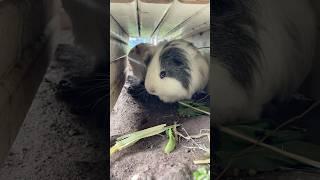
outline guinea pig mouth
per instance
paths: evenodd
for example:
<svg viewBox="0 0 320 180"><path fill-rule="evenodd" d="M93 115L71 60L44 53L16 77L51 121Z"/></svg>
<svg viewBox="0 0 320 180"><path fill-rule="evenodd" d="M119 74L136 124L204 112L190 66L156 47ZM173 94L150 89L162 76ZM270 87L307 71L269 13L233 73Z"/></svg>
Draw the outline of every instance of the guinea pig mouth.
<svg viewBox="0 0 320 180"><path fill-rule="evenodd" d="M146 90L149 94L153 95L157 95L155 91L153 90L149 90L147 87Z"/></svg>
<svg viewBox="0 0 320 180"><path fill-rule="evenodd" d="M183 98L168 96L158 96L160 100L166 103L174 103L182 99Z"/></svg>

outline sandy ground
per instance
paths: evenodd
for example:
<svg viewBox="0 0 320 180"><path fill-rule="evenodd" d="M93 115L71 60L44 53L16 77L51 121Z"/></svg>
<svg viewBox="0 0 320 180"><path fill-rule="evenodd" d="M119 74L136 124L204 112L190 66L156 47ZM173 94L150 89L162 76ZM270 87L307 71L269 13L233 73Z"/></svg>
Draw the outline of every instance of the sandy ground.
<svg viewBox="0 0 320 180"><path fill-rule="evenodd" d="M97 180L102 179L107 179L106 162L106 149L105 130L97 127L90 123L92 117L83 117L71 114L66 104L62 101L57 100L55 96L57 85L68 72L73 69L72 64L76 63L81 67L81 63L75 61L73 54L66 54L62 60L51 62L44 79L39 88L35 98L23 124L6 160L2 165L0 171L0 180L28 180L59 179L64 180L93 179Z"/></svg>
<svg viewBox="0 0 320 180"><path fill-rule="evenodd" d="M199 166L193 165L193 160L201 158L204 153L204 151L197 149L191 149L189 148L197 146L190 141L182 139L173 152L167 155L162 151L167 141L165 136L155 136L142 140L133 146L117 153L110 158L110 167L111 179L116 180L129 179L136 175L142 179L162 179L183 180L192 179L191 173ZM177 117L175 106L161 103L145 104L141 104L127 94L127 88L128 84L126 84L122 91L111 115L111 121L110 126L111 128L110 135L124 134L164 123L170 125L177 121L190 135L199 134L200 129L208 129L210 124L208 116L201 116L186 119ZM199 144L209 147L209 141L207 137L202 137L204 138L194 140ZM182 133L185 131L179 129Z"/></svg>
<svg viewBox="0 0 320 180"><path fill-rule="evenodd" d="M107 174L106 153L108 152L105 129L98 128L94 122L94 117L71 114L70 107L63 101L56 98L57 87L61 80L70 78L75 74L85 74L93 68L88 63L88 58L77 49L64 43L71 44L72 36L68 31L60 36L62 45L56 54L58 58L52 61L40 86L24 122L5 162L0 167L0 180L15 180L60 179L64 180L83 179L91 179L95 180L108 179ZM168 155L164 154L163 147L166 142L166 136L156 136L141 141L128 149L114 155L110 161L111 179L129 179L135 174L156 179L191 179L191 173L197 166L193 165L193 160L200 158L204 151L191 149L183 146L195 146L191 142L181 141L174 152ZM175 121L180 122L189 134L198 134L201 128L208 129L209 125L209 118L205 116L189 119L179 119L174 111L175 107L160 103L151 104L144 106L135 101L127 92L126 85L123 89L115 108L111 115L111 135L123 134L163 123L171 124ZM208 138L204 137L196 141L209 147Z"/></svg>

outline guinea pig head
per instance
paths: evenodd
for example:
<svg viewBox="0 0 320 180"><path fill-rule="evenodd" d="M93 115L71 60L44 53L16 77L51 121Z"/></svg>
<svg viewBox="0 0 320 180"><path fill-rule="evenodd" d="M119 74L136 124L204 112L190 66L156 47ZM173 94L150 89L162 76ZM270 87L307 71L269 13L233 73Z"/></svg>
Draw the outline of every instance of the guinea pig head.
<svg viewBox="0 0 320 180"><path fill-rule="evenodd" d="M189 91L191 78L190 57L190 53L189 55L186 49L180 47L178 42L172 41L162 45L159 47L148 66L145 82L145 87L148 93L158 96L162 101L167 103L179 101L179 100L191 98L192 94L191 95Z"/></svg>
<svg viewBox="0 0 320 180"><path fill-rule="evenodd" d="M135 47L131 49L128 55L128 61L130 65L133 75L139 79L140 81L144 81L147 69L146 68L147 64L150 62L152 57L154 53L154 49L155 49L154 45L146 43L142 43L135 46Z"/></svg>

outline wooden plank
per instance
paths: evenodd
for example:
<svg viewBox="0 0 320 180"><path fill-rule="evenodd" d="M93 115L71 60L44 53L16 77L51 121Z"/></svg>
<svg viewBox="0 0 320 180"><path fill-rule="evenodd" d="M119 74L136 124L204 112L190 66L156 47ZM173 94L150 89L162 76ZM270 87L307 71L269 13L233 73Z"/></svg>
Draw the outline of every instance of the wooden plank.
<svg viewBox="0 0 320 180"><path fill-rule="evenodd" d="M111 112L120 94L122 88L125 82L125 72L124 72L126 65L126 57L124 57L127 53L127 49L128 45L126 42L128 42L129 36L126 34L112 17L110 17L110 30L112 35L114 36L110 36L110 110ZM115 37L120 36L121 40ZM119 57L123 57L123 58L119 58Z"/></svg>
<svg viewBox="0 0 320 180"><path fill-rule="evenodd" d="M43 51L46 50L42 48L40 49L30 49L29 59L23 57L23 61L15 66L11 71L1 78L0 83L0 127L1 136L0 137L0 162L5 158L7 153L15 139L18 132L28 110L31 104L38 87L45 72L50 58L46 57L47 51ZM44 44L40 44L44 47Z"/></svg>
<svg viewBox="0 0 320 180"><path fill-rule="evenodd" d="M111 15L114 19L121 27L124 31L134 37L135 36L139 36L138 24L137 13L137 4L136 2L120 3L113 3L113 1L110 5L110 11Z"/></svg>
<svg viewBox="0 0 320 180"><path fill-rule="evenodd" d="M19 13L18 8L15 4L11 3L7 3L4 5L0 6L0 25L1 23L0 30L0 64L1 62L0 69L0 77L5 73L9 70L8 69L12 68L13 64L18 56L20 49L22 49L18 46L21 45L21 40L22 26L22 17Z"/></svg>
<svg viewBox="0 0 320 180"><path fill-rule="evenodd" d="M0 63L1 70L0 73L0 163L4 160L19 131L21 125L26 115L49 63L49 58L52 54L52 38L51 34L55 31L44 28L48 21L55 17L45 10L54 6L44 6L43 1L31 0L22 0L20 1L8 1L0 6L0 17L1 23L7 23L3 26L1 25L0 35L5 41L0 41L1 50L0 55L1 56ZM5 21L5 18L9 18L12 23ZM50 23L51 28L55 27L54 24ZM9 41L13 41L11 45Z"/></svg>
<svg viewBox="0 0 320 180"><path fill-rule="evenodd" d="M182 3L191 4L208 4L209 2L209 0L178 0Z"/></svg>

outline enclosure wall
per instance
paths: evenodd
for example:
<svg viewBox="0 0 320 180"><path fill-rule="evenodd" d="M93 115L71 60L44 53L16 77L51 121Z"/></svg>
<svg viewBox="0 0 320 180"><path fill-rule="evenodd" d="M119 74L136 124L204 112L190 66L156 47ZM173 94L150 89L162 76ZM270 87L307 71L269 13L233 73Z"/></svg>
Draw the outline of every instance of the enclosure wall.
<svg viewBox="0 0 320 180"><path fill-rule="evenodd" d="M124 70L125 70L126 59L125 55L127 54L127 50L129 37L126 33L114 19L111 15L110 18L110 111L112 110L117 100L122 88L125 81L125 74Z"/></svg>
<svg viewBox="0 0 320 180"><path fill-rule="evenodd" d="M49 61L49 58L52 54L52 43L51 38L54 31L53 27L57 27L54 23L56 1L52 0L20 0L14 1L8 0L0 1L0 91L0 164L6 156L10 147L14 141L16 136L32 102L34 96L45 72Z"/></svg>

